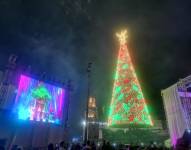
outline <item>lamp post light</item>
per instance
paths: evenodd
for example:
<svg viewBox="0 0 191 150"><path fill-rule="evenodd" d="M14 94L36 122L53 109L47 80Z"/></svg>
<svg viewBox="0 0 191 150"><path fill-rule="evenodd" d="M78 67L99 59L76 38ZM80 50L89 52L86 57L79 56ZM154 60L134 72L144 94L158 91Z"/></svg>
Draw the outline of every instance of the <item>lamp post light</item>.
<svg viewBox="0 0 191 150"><path fill-rule="evenodd" d="M90 62L88 63L87 72L87 83L88 81L87 86L88 90L87 91L87 97L86 106L85 121L86 123L84 137L84 142L86 143L88 139L88 108L90 93L90 82L91 72L92 62Z"/></svg>

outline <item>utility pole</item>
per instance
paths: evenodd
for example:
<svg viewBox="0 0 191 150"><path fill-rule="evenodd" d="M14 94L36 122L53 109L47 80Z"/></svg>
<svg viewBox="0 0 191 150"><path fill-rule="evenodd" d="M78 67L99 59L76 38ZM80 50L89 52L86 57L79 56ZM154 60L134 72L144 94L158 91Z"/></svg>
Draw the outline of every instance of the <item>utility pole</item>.
<svg viewBox="0 0 191 150"><path fill-rule="evenodd" d="M86 106L85 121L85 133L84 138L85 144L87 142L88 138L88 108L90 93L90 82L91 72L92 62L90 62L88 63L87 72L87 89L88 87L87 92L87 97Z"/></svg>
<svg viewBox="0 0 191 150"><path fill-rule="evenodd" d="M73 88L71 84L72 81L70 80L68 80L67 87L67 91L68 93L67 98L66 111L67 109L66 114L65 125L65 129L68 128L69 112L70 103L71 97L71 93L73 90Z"/></svg>
<svg viewBox="0 0 191 150"><path fill-rule="evenodd" d="M65 118L64 123L64 129L63 140L68 141L69 139L68 135L69 133L69 111L71 99L71 93L73 90L72 81L70 80L69 79L66 86L67 92L67 93L66 100L67 98L65 109L66 111L63 112L67 114L63 117Z"/></svg>

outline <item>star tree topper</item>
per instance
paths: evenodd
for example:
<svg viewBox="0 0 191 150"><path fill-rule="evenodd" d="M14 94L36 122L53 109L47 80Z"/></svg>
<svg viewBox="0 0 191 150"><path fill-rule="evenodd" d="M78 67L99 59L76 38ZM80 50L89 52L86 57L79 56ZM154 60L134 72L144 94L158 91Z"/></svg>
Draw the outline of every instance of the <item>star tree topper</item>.
<svg viewBox="0 0 191 150"><path fill-rule="evenodd" d="M122 45L126 44L126 40L128 36L127 35L127 30L122 30L121 32L117 33L116 34L116 35L118 38L121 45Z"/></svg>

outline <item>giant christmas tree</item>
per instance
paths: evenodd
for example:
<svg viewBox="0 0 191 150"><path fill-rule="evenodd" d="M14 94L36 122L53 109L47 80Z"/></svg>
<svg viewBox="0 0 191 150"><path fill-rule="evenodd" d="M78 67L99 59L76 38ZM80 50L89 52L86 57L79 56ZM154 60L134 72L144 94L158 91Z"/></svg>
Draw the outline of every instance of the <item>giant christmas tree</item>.
<svg viewBox="0 0 191 150"><path fill-rule="evenodd" d="M152 123L142 92L132 63L129 54L126 41L127 37L127 31L125 30L121 32L116 34L119 40L120 47L118 57L117 68L114 81L114 85L113 90L111 104L110 106L108 122L109 126L121 126L128 127L126 126L152 125Z"/></svg>

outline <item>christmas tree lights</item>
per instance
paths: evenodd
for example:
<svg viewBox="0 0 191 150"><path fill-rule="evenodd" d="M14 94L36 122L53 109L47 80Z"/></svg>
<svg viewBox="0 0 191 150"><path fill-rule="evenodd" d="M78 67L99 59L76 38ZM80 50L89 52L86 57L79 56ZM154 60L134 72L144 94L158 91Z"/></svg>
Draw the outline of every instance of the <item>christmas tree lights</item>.
<svg viewBox="0 0 191 150"><path fill-rule="evenodd" d="M140 86L132 63L129 54L126 41L127 37L127 31L125 30L121 32L116 34L119 40L120 45L118 57L117 68L116 73L114 79L114 84L111 103L109 113L108 124L109 126L134 125L152 125L151 117L150 117L146 103Z"/></svg>

